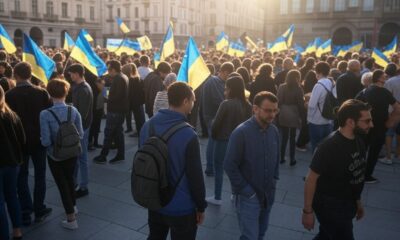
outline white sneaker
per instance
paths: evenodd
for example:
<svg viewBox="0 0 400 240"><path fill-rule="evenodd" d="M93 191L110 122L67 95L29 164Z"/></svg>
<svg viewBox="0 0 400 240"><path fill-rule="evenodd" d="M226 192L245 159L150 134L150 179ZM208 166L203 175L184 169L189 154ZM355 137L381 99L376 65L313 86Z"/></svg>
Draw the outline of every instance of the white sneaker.
<svg viewBox="0 0 400 240"><path fill-rule="evenodd" d="M211 197L206 198L206 201L211 204L219 206L222 205L222 200L218 200L214 198L216 197L213 196Z"/></svg>
<svg viewBox="0 0 400 240"><path fill-rule="evenodd" d="M76 216L79 212L77 206L74 206L74 212Z"/></svg>
<svg viewBox="0 0 400 240"><path fill-rule="evenodd" d="M63 220L62 223L61 223L64 228L72 230L78 229L78 226L76 218L74 221L70 222L67 220Z"/></svg>
<svg viewBox="0 0 400 240"><path fill-rule="evenodd" d="M380 162L387 165L392 165L393 163L392 159L386 158L387 157L378 159L379 161Z"/></svg>

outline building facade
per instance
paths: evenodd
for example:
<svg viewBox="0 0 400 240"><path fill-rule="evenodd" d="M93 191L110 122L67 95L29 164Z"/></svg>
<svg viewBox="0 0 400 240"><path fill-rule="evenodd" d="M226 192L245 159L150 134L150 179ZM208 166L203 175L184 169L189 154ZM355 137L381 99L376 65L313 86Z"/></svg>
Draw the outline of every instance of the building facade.
<svg viewBox="0 0 400 240"><path fill-rule="evenodd" d="M17 46L22 46L23 33L28 34L34 41L40 45L55 47L62 47L64 40L64 32L67 31L74 39L81 28L85 28L95 40L95 44L101 42L102 32L102 23L101 19L102 7L102 0L0 0L0 21L7 30L11 38L13 38Z"/></svg>
<svg viewBox="0 0 400 240"><path fill-rule="evenodd" d="M304 45L316 37L321 37L324 39L332 38L333 45L342 45L349 44L355 40L359 40L363 41L366 47L383 46L387 45L393 38L396 34L400 34L400 0L278 0L274 1L266 1L265 24L264 38L268 41L273 41L278 35L283 33L288 28L290 24L295 24L296 28L294 38L294 42Z"/></svg>

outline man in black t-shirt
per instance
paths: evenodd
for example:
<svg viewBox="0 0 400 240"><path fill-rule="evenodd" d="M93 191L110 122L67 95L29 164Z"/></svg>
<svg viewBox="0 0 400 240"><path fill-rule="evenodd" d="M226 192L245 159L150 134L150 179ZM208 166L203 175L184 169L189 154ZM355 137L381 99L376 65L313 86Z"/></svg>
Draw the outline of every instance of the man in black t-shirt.
<svg viewBox="0 0 400 240"><path fill-rule="evenodd" d="M339 109L338 114L338 121L339 129L327 137L317 148L315 152L311 163L309 172L305 182L305 196L302 223L306 229L311 230L314 226L314 212L320 224L319 233L314 239L331 239L350 240L354 239L353 234L353 227L352 220L355 216L358 221L365 214L361 202L361 194L364 184L366 165L366 149L363 141L360 136L368 133L369 129L373 127L370 106L358 100L351 99L344 102Z"/></svg>

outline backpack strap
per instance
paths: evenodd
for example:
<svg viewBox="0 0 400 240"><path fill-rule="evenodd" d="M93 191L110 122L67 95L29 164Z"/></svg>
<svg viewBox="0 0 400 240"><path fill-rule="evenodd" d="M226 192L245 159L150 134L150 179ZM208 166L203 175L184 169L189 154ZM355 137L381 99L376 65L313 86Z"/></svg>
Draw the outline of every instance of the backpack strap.
<svg viewBox="0 0 400 240"><path fill-rule="evenodd" d="M321 83L319 82L316 83L319 84L322 86L323 86L323 87L328 93L332 91L329 91L327 87Z"/></svg>
<svg viewBox="0 0 400 240"><path fill-rule="evenodd" d="M169 142L167 141L179 130L186 127L191 127L191 125L186 122L182 122L177 124L170 127L166 132L165 131L161 137L165 142Z"/></svg>
<svg viewBox="0 0 400 240"><path fill-rule="evenodd" d="M61 125L61 122L57 116L54 112L53 110L49 109L48 110L53 116L56 120L59 125Z"/></svg>

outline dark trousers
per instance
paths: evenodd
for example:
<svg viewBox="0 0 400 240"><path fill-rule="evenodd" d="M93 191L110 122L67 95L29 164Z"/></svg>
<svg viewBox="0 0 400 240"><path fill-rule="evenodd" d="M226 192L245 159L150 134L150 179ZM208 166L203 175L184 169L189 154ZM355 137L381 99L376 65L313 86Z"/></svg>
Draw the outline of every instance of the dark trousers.
<svg viewBox="0 0 400 240"><path fill-rule="evenodd" d="M132 130L131 119L132 121L132 111L134 117L136 129L137 133L140 134L140 131L142 127L145 122L145 115L143 105L139 105L141 106L136 106L132 107L130 111L127 113L126 118L126 126L128 130Z"/></svg>
<svg viewBox="0 0 400 240"><path fill-rule="evenodd" d="M378 128L374 127L370 131L367 138L367 143L369 147L368 150L367 162L366 173L365 177L370 177L373 173L376 164L379 156L379 154L385 142L386 131L387 129Z"/></svg>
<svg viewBox="0 0 400 240"><path fill-rule="evenodd" d="M90 127L89 138L89 144L93 144L97 145L98 143L98 138L100 130L101 122L102 117L104 113L104 109L98 109L94 111L92 123Z"/></svg>
<svg viewBox="0 0 400 240"><path fill-rule="evenodd" d="M28 153L23 153L23 163L20 167L20 170L18 176L18 181L17 185L19 201L20 202L23 218L30 218L31 213L34 212L36 216L40 216L45 208L44 202L46 190L46 149L40 146L33 147ZM33 201L30 193L30 189L28 184L29 168L29 159L31 159L34 167L34 182Z"/></svg>
<svg viewBox="0 0 400 240"><path fill-rule="evenodd" d="M66 214L70 214L74 213L74 207L76 204L74 184L73 178L74 170L76 166L77 162L77 157L69 159L62 161L55 161L48 155L48 161L49 167L54 178L56 184L60 193L61 198Z"/></svg>
<svg viewBox="0 0 400 240"><path fill-rule="evenodd" d="M298 136L296 145L299 147L305 147L310 140L309 137L309 130L307 122L307 120L305 119L302 120L302 125Z"/></svg>
<svg viewBox="0 0 400 240"><path fill-rule="evenodd" d="M281 146L281 160L284 160L285 158L285 154L288 140L289 140L290 154L290 160L293 161L295 160L295 144L296 128L283 127L281 126L282 141Z"/></svg>
<svg viewBox="0 0 400 240"><path fill-rule="evenodd" d="M196 213L191 214L182 216L168 216L152 211L148 211L148 222L150 233L147 240L163 240L167 239L168 232L171 231L171 240L193 240L196 238L197 228L196 217Z"/></svg>
<svg viewBox="0 0 400 240"><path fill-rule="evenodd" d="M354 240L353 231L353 225L352 221L355 216L356 212L356 202L349 200L339 200L324 196L319 196L315 195L313 202L313 208L315 212L317 218L320 224L319 228L319 232L313 240Z"/></svg>
<svg viewBox="0 0 400 240"><path fill-rule="evenodd" d="M116 146L118 151L117 156L123 158L124 158L125 152L123 126L122 126L125 118L125 114L121 113L116 113L108 112L107 114L105 130L104 131L104 140L103 147L101 153L102 155L107 156L108 154L113 141L115 141Z"/></svg>

